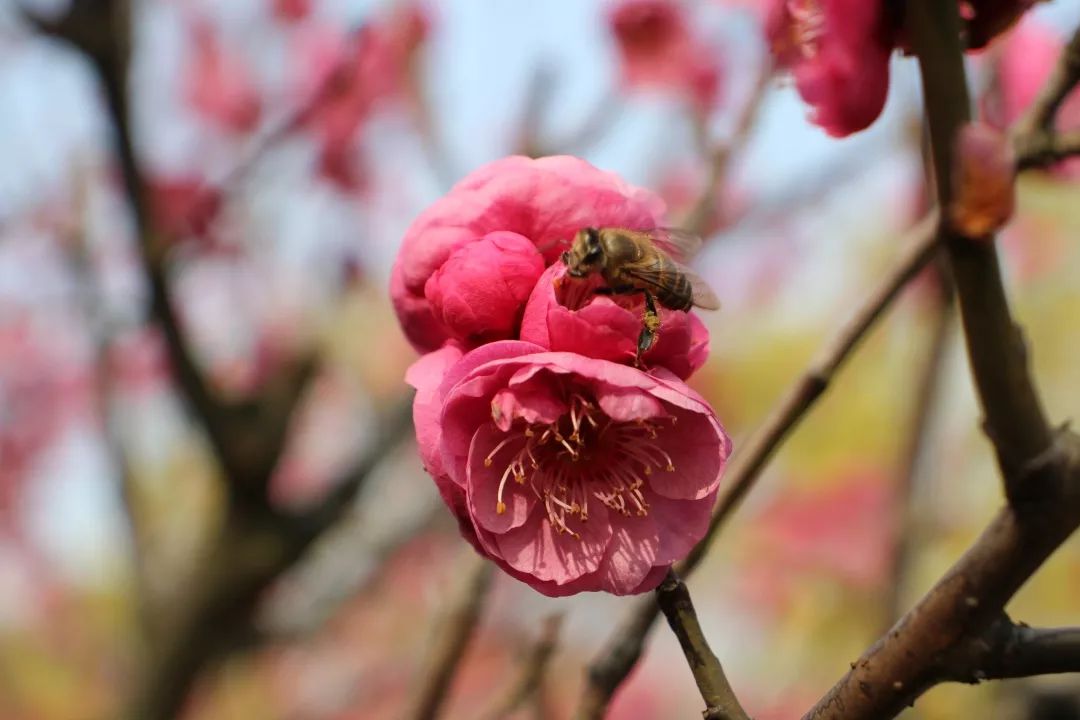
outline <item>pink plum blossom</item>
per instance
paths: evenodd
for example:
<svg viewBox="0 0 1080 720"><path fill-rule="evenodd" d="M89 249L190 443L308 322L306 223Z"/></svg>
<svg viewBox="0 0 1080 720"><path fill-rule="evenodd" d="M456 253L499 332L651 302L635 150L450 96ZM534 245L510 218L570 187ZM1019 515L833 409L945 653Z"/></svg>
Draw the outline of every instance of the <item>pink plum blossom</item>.
<svg viewBox="0 0 1080 720"><path fill-rule="evenodd" d="M294 35L292 52L297 70L295 83L301 103L311 103L301 123L313 133L317 143L317 167L321 176L346 191L356 191L365 186L365 171L355 153L355 138L360 128L381 107L397 104L411 94L413 63L429 32L429 22L426 12L419 4L408 3L362 26L358 31L346 33L334 26L315 24L300 28Z"/></svg>
<svg viewBox="0 0 1080 720"><path fill-rule="evenodd" d="M425 295L435 315L455 338L474 345L489 341L516 337L526 302L544 268L543 256L527 238L512 232L497 231L457 248L442 265L425 282Z"/></svg>
<svg viewBox="0 0 1080 720"><path fill-rule="evenodd" d="M544 351L539 346L521 341L500 341L482 346L464 355L453 345L419 359L406 378L418 389L414 413L421 455L467 540L509 574L552 597L599 590L621 595L647 591L658 585L668 566L686 555L705 533L720 478L732 446L708 404L669 372L647 374L637 369L573 353Z"/></svg>
<svg viewBox="0 0 1080 720"><path fill-rule="evenodd" d="M625 183L618 176L598 169L577 157L557 156L536 159L514 156L490 163L472 172L417 217L406 233L391 275L391 299L409 341L421 352L434 350L456 335L435 315L426 292L428 281L458 249L498 230L518 234L542 251L545 265L554 262L580 228L589 226L654 227L660 224L664 210L663 202L651 192Z"/></svg>
<svg viewBox="0 0 1080 720"><path fill-rule="evenodd" d="M621 0L612 9L609 15L611 30L619 49L623 82L630 89L649 88L674 90L689 99L699 113L704 114L714 106L721 93L722 73L717 53L690 32L690 22L681 6L670 0Z"/></svg>
<svg viewBox="0 0 1080 720"><path fill-rule="evenodd" d="M520 338L549 350L574 352L585 356L623 363L635 362L645 303L641 295L607 296L595 294L596 282L576 280L568 276L564 264L552 265L536 285L525 309ZM708 331L695 314L658 306L661 323L655 343L641 358L646 367L661 366L685 380L704 363L708 354Z"/></svg>
<svg viewBox="0 0 1080 720"><path fill-rule="evenodd" d="M833 136L842 137L866 128L878 117L884 107L889 83L889 60L893 45L893 31L885 16L885 3L874 0L775 0L768 15L766 32L778 63L792 71L799 94L812 107L811 120Z"/></svg>
<svg viewBox="0 0 1080 720"><path fill-rule="evenodd" d="M281 22L289 24L299 22L306 19L310 15L312 8L312 0L272 0L272 12L274 17Z"/></svg>
<svg viewBox="0 0 1080 720"><path fill-rule="evenodd" d="M261 116L261 101L254 78L242 58L232 53L222 45L221 40L212 26L204 20L196 20L190 28L194 53L184 77L185 94L192 107L207 120L230 132L237 133L248 133L255 129Z"/></svg>
<svg viewBox="0 0 1080 720"><path fill-rule="evenodd" d="M191 237L204 241L210 241L212 227L222 210L223 200L220 192L196 178L188 177L157 177L149 180L149 195L150 207L158 227L171 240L181 240Z"/></svg>

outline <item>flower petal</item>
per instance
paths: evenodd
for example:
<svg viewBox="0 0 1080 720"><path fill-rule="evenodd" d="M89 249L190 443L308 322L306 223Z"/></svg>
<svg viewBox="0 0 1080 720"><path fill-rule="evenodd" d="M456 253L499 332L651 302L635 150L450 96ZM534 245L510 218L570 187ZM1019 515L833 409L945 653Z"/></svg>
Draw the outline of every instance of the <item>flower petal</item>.
<svg viewBox="0 0 1080 720"><path fill-rule="evenodd" d="M601 509L597 508L595 512L590 507L590 519L586 522L573 524L574 530L580 535L580 539L566 533L558 534L542 511L534 513L523 526L495 537L502 558L513 568L538 579L562 585L598 571L612 535L612 528Z"/></svg>
<svg viewBox="0 0 1080 720"><path fill-rule="evenodd" d="M701 501L717 489L730 449L729 441L713 418L695 413L680 410L673 413L677 423L660 429L658 441L671 458L675 468L674 472L656 472L648 477L647 484L656 493L669 499Z"/></svg>
<svg viewBox="0 0 1080 720"><path fill-rule="evenodd" d="M660 543L657 552L657 563L671 563L684 558L697 543L704 537L710 521L716 490L713 495L699 500L676 500L665 498L654 493L647 493L646 498L649 503L649 512L657 527Z"/></svg>
<svg viewBox="0 0 1080 720"><path fill-rule="evenodd" d="M470 450L466 481L469 511L474 521L487 530L496 533L504 533L525 523L536 503L536 496L527 485L516 483L512 475L508 475L502 484L503 492L499 499L499 486L511 460L524 444L524 438L512 440L492 456L492 461L489 465L485 460L493 450L506 439L506 434L497 430L489 424L483 424L475 433ZM503 513L498 511L500 501L504 506Z"/></svg>
<svg viewBox="0 0 1080 720"><path fill-rule="evenodd" d="M651 571L658 560L658 553L660 542L657 527L651 515L627 517L614 513L609 513L612 534L599 571L601 575L604 589L616 595L624 595L632 593Z"/></svg>

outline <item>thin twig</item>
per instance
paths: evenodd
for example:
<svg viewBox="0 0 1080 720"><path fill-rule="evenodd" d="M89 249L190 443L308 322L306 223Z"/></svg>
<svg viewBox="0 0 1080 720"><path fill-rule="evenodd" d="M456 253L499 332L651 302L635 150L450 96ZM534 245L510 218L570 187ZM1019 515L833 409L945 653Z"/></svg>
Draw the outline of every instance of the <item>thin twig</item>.
<svg viewBox="0 0 1080 720"><path fill-rule="evenodd" d="M563 621L563 615L559 613L548 617L544 620L540 635L525 659L520 675L508 689L501 699L494 703L491 710L481 716L487 720L502 720L510 716L517 710L528 702L540 691L552 657L556 649L559 634Z"/></svg>
<svg viewBox="0 0 1080 720"><path fill-rule="evenodd" d="M1080 131L1059 132L1056 126L1057 116L1065 99L1080 82L1080 26L1063 51L1057 64L1036 99L1011 130L1015 148L1017 168L1021 170L1049 165L1071 156L1080 155Z"/></svg>
<svg viewBox="0 0 1080 720"><path fill-rule="evenodd" d="M941 660L938 674L941 681L951 681L975 684L987 680L1017 678L1049 674L1080 673L1080 628L1074 627L1046 629L1030 627L1022 623L1015 623L1003 613L984 633L969 640Z"/></svg>
<svg viewBox="0 0 1080 720"><path fill-rule="evenodd" d="M964 238L942 229L955 279L973 378L985 416L985 427L996 452L1009 501L974 544L916 606L854 664L851 669L809 712L806 718L880 719L894 716L929 687L942 680L941 659L957 654L1000 620L1005 603L1080 524L1080 438L1066 429L1051 431L1028 368L1026 347L1007 305L992 238ZM908 0L907 27L919 61L933 150L939 207L947 207L950 199L953 147L957 133L970 116L957 6L932 0Z"/></svg>
<svg viewBox="0 0 1080 720"><path fill-rule="evenodd" d="M910 232L912 237L902 255L837 335L826 345L797 382L783 397L756 433L735 454L727 473L725 486L715 508L708 532L682 563L681 572L685 575L699 564L716 534L756 481L761 471L785 438L826 390L841 367L861 340L890 306L900 292L933 258L937 249L936 218L931 215L922 221Z"/></svg>
<svg viewBox="0 0 1080 720"><path fill-rule="evenodd" d="M1040 130L1052 132L1054 128L1056 117L1064 101L1072 90L1080 81L1080 28L1078 28L1064 49L1057 64L1036 98L1023 117L1017 124L1017 132L1028 133Z"/></svg>
<svg viewBox="0 0 1080 720"><path fill-rule="evenodd" d="M557 154L583 155L593 148L615 124L623 114L624 105L621 93L614 88L609 88L594 104L591 110L578 127L562 137L544 144Z"/></svg>
<svg viewBox="0 0 1080 720"><path fill-rule="evenodd" d="M745 147L750 137L771 82L774 68L771 62L765 62L761 68L750 97L743 106L737 120L731 137L715 146L710 153L708 176L700 194L682 221L681 226L691 232L698 234L707 233L709 220L716 210L720 192L727 180L731 165L732 158Z"/></svg>
<svg viewBox="0 0 1080 720"><path fill-rule="evenodd" d="M668 575L656 590L656 601L665 616L683 651L706 705L703 716L707 720L751 720L739 702L716 655L710 648L701 628L686 585L673 571L669 570Z"/></svg>
<svg viewBox="0 0 1080 720"><path fill-rule="evenodd" d="M185 584L186 595L176 609L176 617L167 618L169 629L155 646L129 716L141 720L174 718L201 670L212 659L237 647L240 642L257 636L250 625L261 596L285 571L297 564L323 534L343 517L373 471L392 454L411 427L402 408L409 404L404 398L374 425L377 429L367 452L345 473L325 499L305 511L292 516L269 510L259 513L246 506L234 509L210 547L197 575Z"/></svg>
<svg viewBox="0 0 1080 720"><path fill-rule="evenodd" d="M902 255L839 332L822 350L818 357L780 400L755 434L737 449L725 478L725 490L718 501L707 534L677 569L685 577L698 566L721 527L756 481L768 461L789 433L813 406L859 342L892 303L904 286L934 257L936 248L936 217L927 217L911 233L912 238ZM657 604L650 598L639 601L608 644L590 665L582 699L575 717L583 720L602 717L614 692L640 658L645 639L658 614Z"/></svg>
<svg viewBox="0 0 1080 720"><path fill-rule="evenodd" d="M465 580L451 599L449 609L438 631L435 647L424 670L415 705L407 717L416 720L431 720L438 716L457 670L463 658L478 622L493 578L493 564L469 549L460 564L461 568L459 575Z"/></svg>
<svg viewBox="0 0 1080 720"><path fill-rule="evenodd" d="M1048 166L1062 160L1080 155L1080 131L1073 130L1066 132L1037 132L1027 135L1018 136L1016 142L1018 149L1016 156L1017 169L1024 170Z"/></svg>
<svg viewBox="0 0 1080 720"><path fill-rule="evenodd" d="M592 662L588 666L581 699L574 715L575 720L599 720L606 716L608 706L615 692L634 667L643 653L645 641L659 614L659 608L654 598L648 597L635 601L633 608Z"/></svg>
<svg viewBox="0 0 1080 720"><path fill-rule="evenodd" d="M945 269L940 263L930 270L934 282L933 317L928 350L914 383L915 397L910 419L907 426L893 498L892 542L889 577L883 605L883 629L888 629L900 615L905 581L910 563L909 559L917 531L913 500L919 468L929 439L930 422L937 400L943 372L947 345L953 325L955 308L953 292L944 275Z"/></svg>

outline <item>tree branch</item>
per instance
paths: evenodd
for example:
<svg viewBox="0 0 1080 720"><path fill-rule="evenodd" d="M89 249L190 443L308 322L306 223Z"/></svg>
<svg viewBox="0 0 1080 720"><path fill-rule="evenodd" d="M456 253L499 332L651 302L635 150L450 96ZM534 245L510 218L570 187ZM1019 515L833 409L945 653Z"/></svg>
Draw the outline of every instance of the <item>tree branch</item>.
<svg viewBox="0 0 1080 720"><path fill-rule="evenodd" d="M437 717L477 625L492 581L494 565L486 559L476 554L469 548L460 564L460 576L465 580L450 601L449 610L438 632L435 648L425 668L415 704L407 717L416 720L431 720Z"/></svg>
<svg viewBox="0 0 1080 720"><path fill-rule="evenodd" d="M862 303L848 322L826 346L794 385L787 391L752 437L737 449L726 475L724 489L718 501L706 535L678 567L678 572L686 577L698 566L720 529L753 485L769 460L787 436L826 390L837 372L864 336L896 298L903 287L934 257L937 247L935 230L936 218L928 217L917 225L902 255ZM590 665L581 703L575 716L579 720L602 718L614 692L640 658L645 639L658 614L658 607L651 597L640 600L609 642Z"/></svg>
<svg viewBox="0 0 1080 720"><path fill-rule="evenodd" d="M1053 130L1057 115L1064 101L1071 91L1080 81L1080 28L1078 28L1064 49L1058 62L1036 98L1023 117L1017 124L1017 132L1021 134L1031 133L1038 130L1049 131Z"/></svg>
<svg viewBox="0 0 1080 720"><path fill-rule="evenodd" d="M718 531L756 481L764 467L789 433L828 388L836 374L858 344L889 307L909 281L932 260L938 247L934 229L936 219L932 216L921 221L911 233L912 238L902 255L839 332L823 349L798 381L783 397L759 429L736 453L727 473L725 487L720 496L706 535L681 564L681 573L686 574L699 564Z"/></svg>
<svg viewBox="0 0 1080 720"><path fill-rule="evenodd" d="M810 718L880 719L894 716L936 682L946 679L939 666L940 659L958 653L1000 619L1006 602L1080 523L1080 438L1065 429L1051 431L1028 370L1026 349L1007 305L992 238L961 238L943 226L941 232L951 260L975 386L985 415L985 426L997 454L1009 502L972 546L918 604L856 662L851 669L805 717ZM952 190L951 176L954 141L961 126L970 119L957 5L929 0L908 0L907 27L919 61L931 137L939 207L948 207Z"/></svg>
<svg viewBox="0 0 1080 720"><path fill-rule="evenodd" d="M1015 623L1003 614L981 635L969 640L940 662L940 679L975 684L988 680L1017 678L1048 674L1075 673L1080 672L1080 628L1073 627L1048 629L1033 628L1021 623Z"/></svg>
<svg viewBox="0 0 1080 720"><path fill-rule="evenodd" d="M1025 114L1012 129L1018 169L1024 169L1045 166L1071 156L1080 154L1080 131L1059 132L1056 127L1057 116L1065 99L1080 81L1080 28L1078 28L1065 48L1051 75L1035 100Z"/></svg>
<svg viewBox="0 0 1080 720"><path fill-rule="evenodd" d="M631 611L588 667L582 697L574 716L575 720L600 720L606 716L608 706L615 692L637 663L643 652L646 638L659 614L659 608L654 598L648 597L635 600Z"/></svg>
<svg viewBox="0 0 1080 720"><path fill-rule="evenodd" d="M1017 151L1016 155L1017 169L1022 170L1045 167L1062 160L1080 155L1080 131L1052 132L1039 130L1029 134L1017 136L1016 142Z"/></svg>
<svg viewBox="0 0 1080 720"><path fill-rule="evenodd" d="M551 658L554 654L563 620L562 613L546 617L539 637L530 650L523 664L521 675L508 689L504 696L493 705L491 710L482 716L488 720L502 720L510 716L539 692L543 684Z"/></svg>
<svg viewBox="0 0 1080 720"><path fill-rule="evenodd" d="M673 571L669 570L668 575L656 590L656 601L679 642L706 705L703 716L707 720L750 720L749 716L738 701L729 683L718 659L711 649L702 631L686 585Z"/></svg>
<svg viewBox="0 0 1080 720"><path fill-rule="evenodd" d="M699 196L681 223L682 227L689 231L700 235L708 231L707 226L719 200L718 196L728 177L732 159L737 152L744 148L748 141L772 80L774 67L770 61L766 61L761 68L750 97L742 108L731 137L724 142L717 144L710 152L708 175L704 186Z"/></svg>
<svg viewBox="0 0 1080 720"><path fill-rule="evenodd" d="M917 534L917 520L913 506L913 497L920 466L929 437L930 423L938 397L950 331L954 328L955 304L951 285L946 278L944 264L939 263L930 270L934 283L933 325L925 359L914 381L915 399L907 429L893 496L892 544L890 562L889 583L885 591L882 629L887 630L902 614L902 601L912 548Z"/></svg>

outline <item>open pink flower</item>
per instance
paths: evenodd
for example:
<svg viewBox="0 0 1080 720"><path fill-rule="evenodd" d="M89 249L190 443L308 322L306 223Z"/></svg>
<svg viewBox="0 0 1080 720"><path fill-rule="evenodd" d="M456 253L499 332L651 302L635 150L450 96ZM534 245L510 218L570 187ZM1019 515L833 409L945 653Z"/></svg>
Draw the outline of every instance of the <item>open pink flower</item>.
<svg viewBox="0 0 1080 720"><path fill-rule="evenodd" d="M893 45L893 31L885 16L885 3L878 0L774 0L767 22L766 31L778 63L792 70L799 93L812 108L811 120L834 136L845 136L866 128L876 119L884 107L889 83L889 59Z"/></svg>
<svg viewBox="0 0 1080 720"><path fill-rule="evenodd" d="M435 316L454 337L470 345L516 337L526 302L544 268L543 256L527 238L512 232L497 231L459 247L448 258L428 279L425 285L425 295Z"/></svg>
<svg viewBox="0 0 1080 720"><path fill-rule="evenodd" d="M629 89L648 88L674 90L688 98L699 112L705 113L715 105L721 91L722 73L717 53L693 35L683 7L671 0L621 0L611 10L609 18L612 33L619 48L623 82Z"/></svg>
<svg viewBox="0 0 1080 720"><path fill-rule="evenodd" d="M606 296L593 293L597 283L569 278L564 264L551 265L536 284L525 310L520 338L549 350L574 352L585 356L622 363L633 363L636 357L638 339L642 328L644 303L642 295ZM646 367L663 367L685 380L704 363L708 354L709 332L695 314L658 307L661 325L653 347L642 356Z"/></svg>
<svg viewBox="0 0 1080 720"><path fill-rule="evenodd" d="M567 155L533 159L517 156L492 162L472 172L421 214L407 231L391 275L391 297L408 339L421 353L435 349L456 335L434 314L426 292L427 282L458 249L496 231L507 231L522 236L543 252L545 266L557 259L579 229L589 226L653 227L660 224L664 209L662 201L651 192L629 185L615 175L600 170L582 160Z"/></svg>
<svg viewBox="0 0 1080 720"><path fill-rule="evenodd" d="M422 455L467 540L511 575L552 597L594 590L628 595L656 587L670 564L685 556L704 533L731 443L705 401L668 372L650 375L633 368L571 353L547 352L528 342L504 341L487 344L455 360L461 352L452 346L422 358L410 370L408 379L418 390L414 415Z"/></svg>

